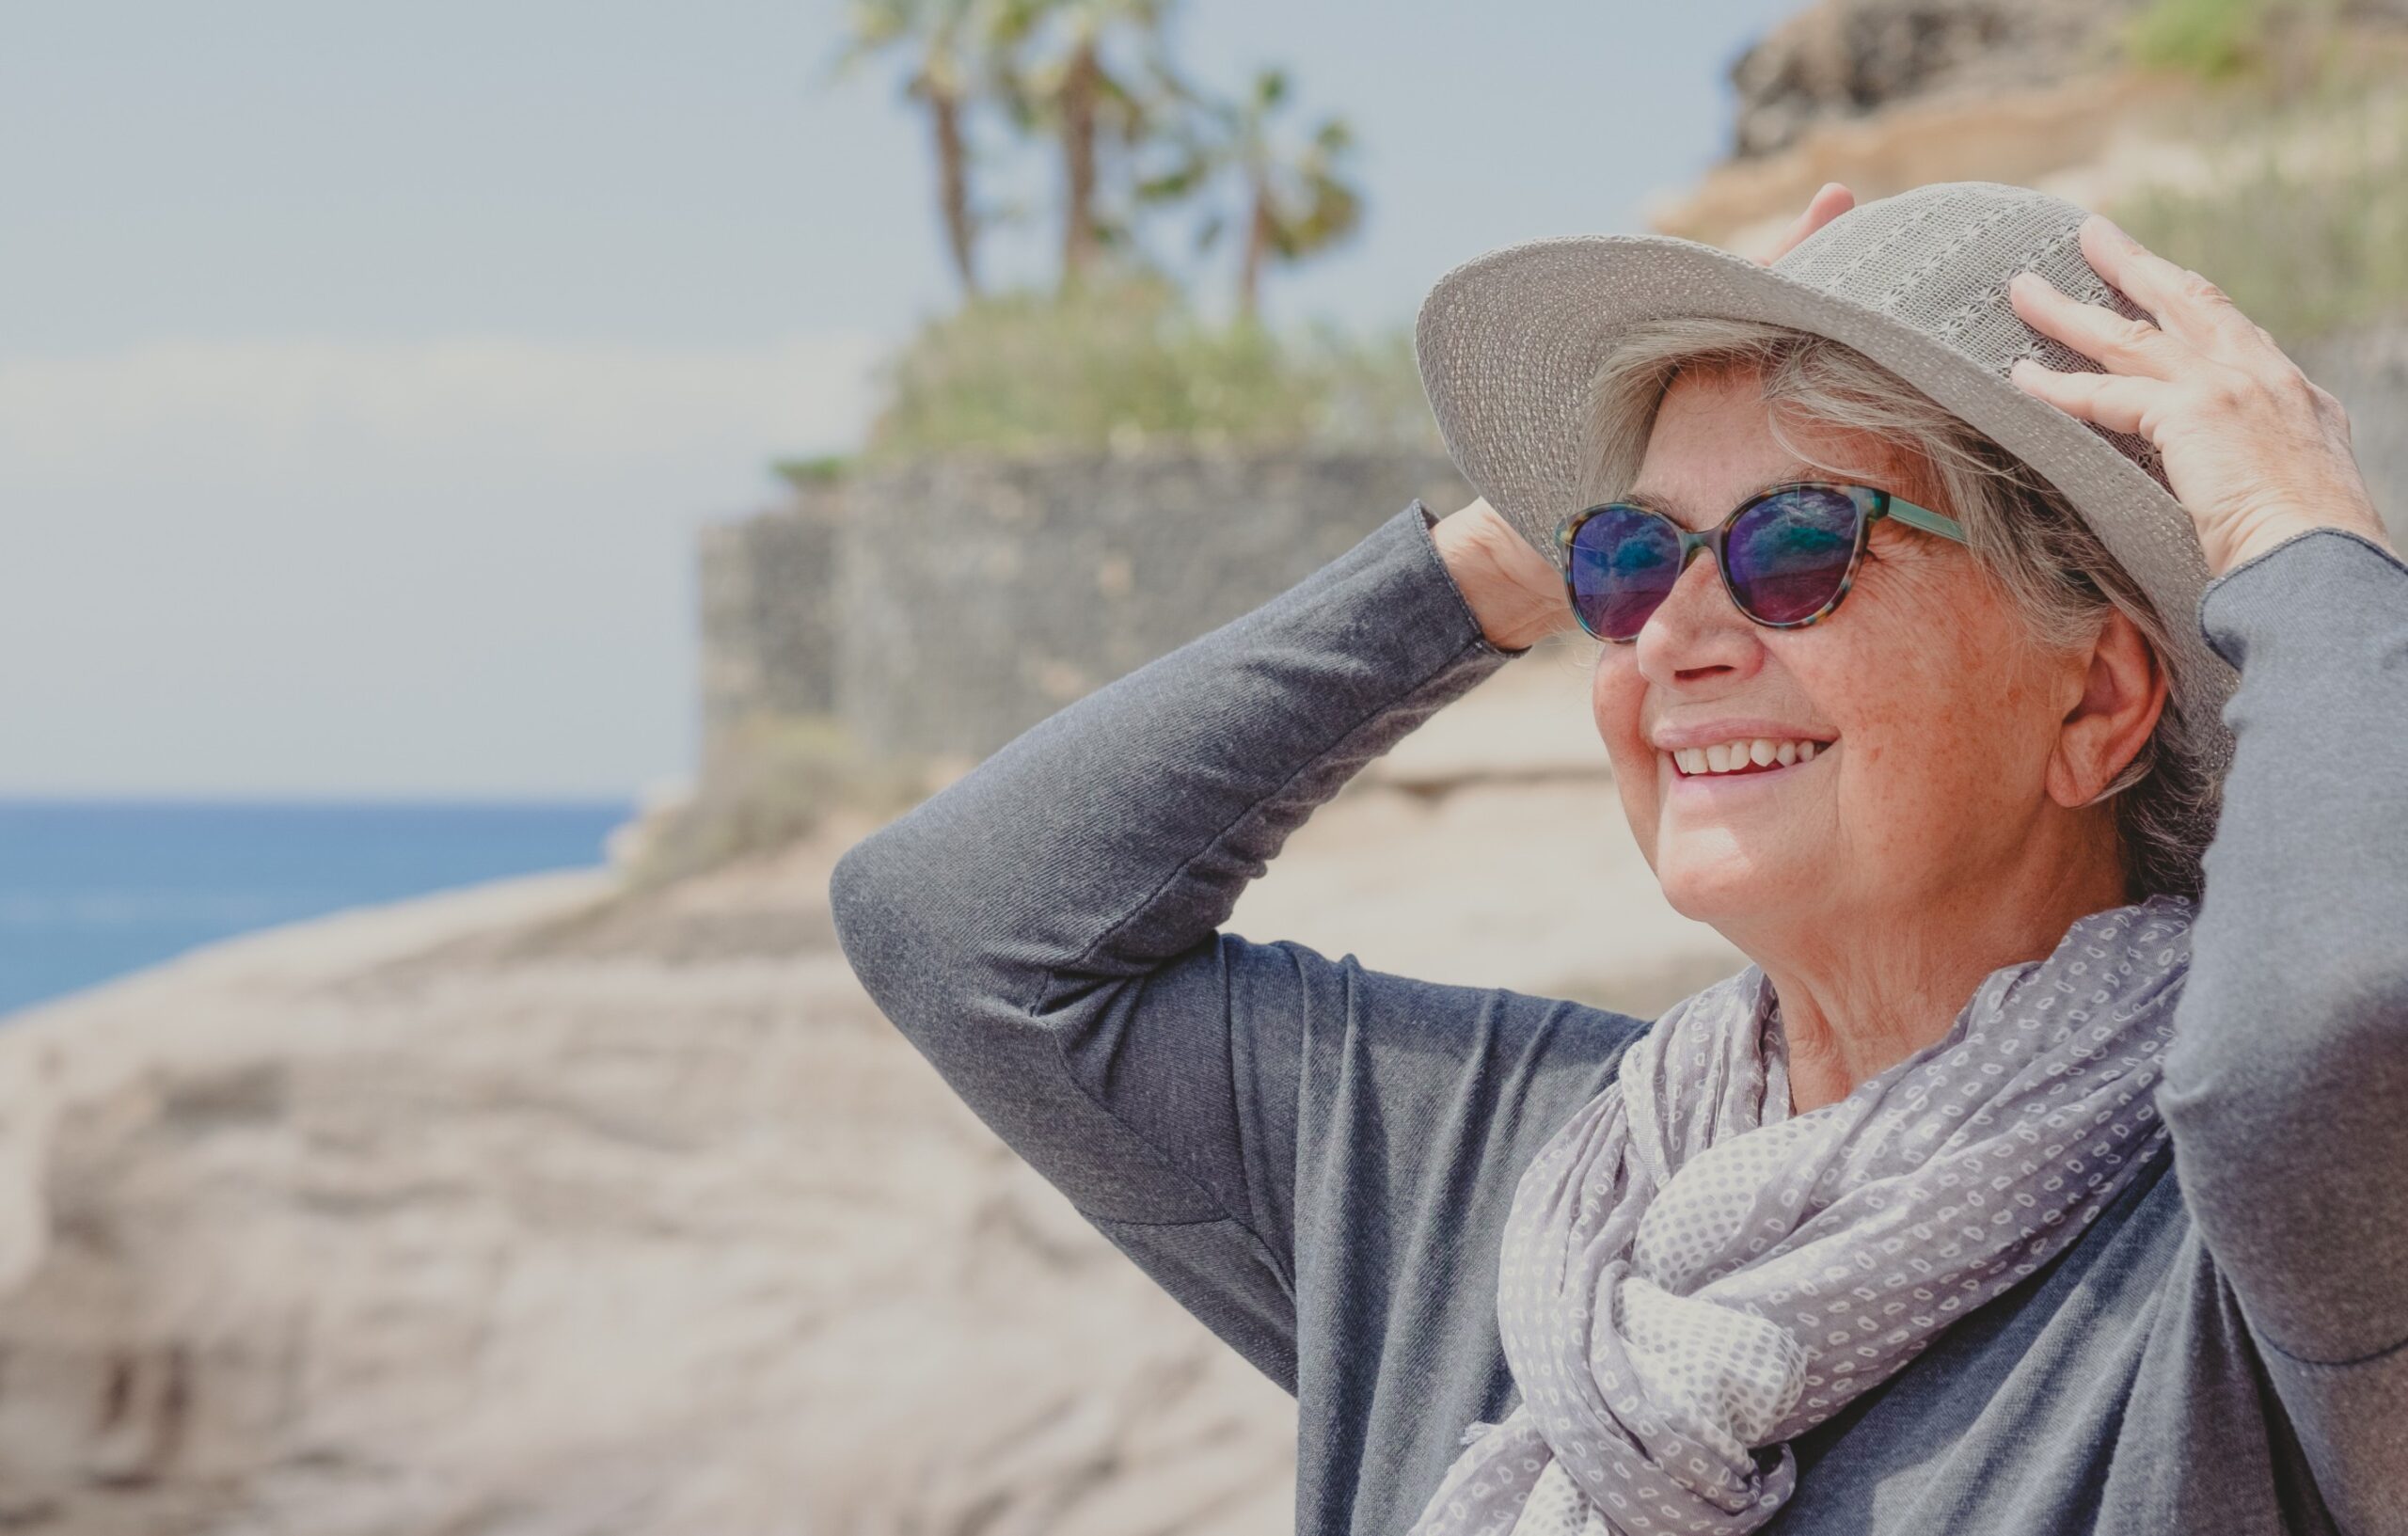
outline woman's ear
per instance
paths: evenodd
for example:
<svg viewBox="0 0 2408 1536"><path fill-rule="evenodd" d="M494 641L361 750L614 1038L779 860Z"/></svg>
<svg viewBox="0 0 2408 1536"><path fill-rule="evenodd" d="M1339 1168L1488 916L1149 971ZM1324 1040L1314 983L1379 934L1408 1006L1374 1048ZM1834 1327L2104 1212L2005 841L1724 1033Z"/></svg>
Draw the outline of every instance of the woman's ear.
<svg viewBox="0 0 2408 1536"><path fill-rule="evenodd" d="M2082 690L2079 701L2065 717L2047 770L2047 787L2052 799L2068 809L2091 803L2138 754L2155 728L2168 696L2168 678L2141 630L2120 608L2110 607L2080 676Z"/></svg>

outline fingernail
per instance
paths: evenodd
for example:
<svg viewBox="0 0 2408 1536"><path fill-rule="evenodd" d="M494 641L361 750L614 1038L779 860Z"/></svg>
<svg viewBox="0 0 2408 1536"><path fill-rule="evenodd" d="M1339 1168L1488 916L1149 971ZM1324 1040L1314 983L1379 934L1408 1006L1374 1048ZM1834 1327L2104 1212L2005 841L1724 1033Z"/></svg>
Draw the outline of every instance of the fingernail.
<svg viewBox="0 0 2408 1536"><path fill-rule="evenodd" d="M2127 249L2138 249L2138 243L2111 219L2102 214L2099 215L2107 233Z"/></svg>

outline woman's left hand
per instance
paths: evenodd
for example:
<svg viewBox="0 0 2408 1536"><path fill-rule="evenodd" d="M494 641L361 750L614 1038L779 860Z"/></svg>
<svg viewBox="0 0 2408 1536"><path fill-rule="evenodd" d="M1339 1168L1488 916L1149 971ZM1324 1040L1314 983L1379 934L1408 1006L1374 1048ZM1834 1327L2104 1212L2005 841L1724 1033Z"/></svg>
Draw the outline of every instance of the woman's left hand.
<svg viewBox="0 0 2408 1536"><path fill-rule="evenodd" d="M2020 273L2010 285L2010 301L2026 324L2097 361L2107 372L2059 372L2029 358L2018 360L2010 375L2020 388L2076 417L2147 437L2160 451L2171 490L2193 517L2212 578L2304 531L2327 526L2356 532L2397 554L2352 451L2349 420L2337 399L2314 383L2215 284L2134 243L2103 215L2093 214L2079 230L2083 252L2097 274L2160 322L2131 321L2102 306L2077 301L2035 272Z"/></svg>

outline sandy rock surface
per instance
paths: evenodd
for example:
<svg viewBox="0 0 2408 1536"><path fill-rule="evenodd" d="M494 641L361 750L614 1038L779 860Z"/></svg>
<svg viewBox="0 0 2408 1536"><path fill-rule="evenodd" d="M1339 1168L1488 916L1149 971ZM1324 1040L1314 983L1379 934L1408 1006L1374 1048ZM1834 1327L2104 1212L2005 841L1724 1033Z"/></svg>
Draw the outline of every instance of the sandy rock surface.
<svg viewBox="0 0 2408 1536"><path fill-rule="evenodd" d="M867 824L847 821L774 858L633 898L598 871L515 880L254 935L21 1016L0 1030L0 1529L42 1533L778 1532L1251 1533L1288 1528L1293 1514L1293 1403L1160 1292L988 1132L867 1003L834 947L824 895L829 866ZM1593 743L1577 661L1541 657L1500 672L1322 808L1245 897L1230 926L1435 977L1535 989L1565 983L1643 1007L1730 968L1717 939L1661 910Z"/></svg>

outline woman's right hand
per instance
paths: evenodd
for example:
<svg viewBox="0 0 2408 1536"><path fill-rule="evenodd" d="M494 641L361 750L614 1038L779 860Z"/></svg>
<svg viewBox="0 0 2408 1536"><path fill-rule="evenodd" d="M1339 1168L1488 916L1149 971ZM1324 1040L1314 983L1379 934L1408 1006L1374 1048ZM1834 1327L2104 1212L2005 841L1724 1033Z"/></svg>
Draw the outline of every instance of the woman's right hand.
<svg viewBox="0 0 2408 1536"><path fill-rule="evenodd" d="M1522 650L1555 631L1576 626L1560 570L1481 499L1436 522L1431 533L1448 568L1489 641L1502 649ZM1758 260L1767 265L1854 204L1853 195L1843 183L1828 182L1819 189L1773 250Z"/></svg>
<svg viewBox="0 0 2408 1536"><path fill-rule="evenodd" d="M1430 531L1440 556L1487 639L1501 649L1521 650L1560 628L1576 624L1561 573L1481 498L1436 522Z"/></svg>

